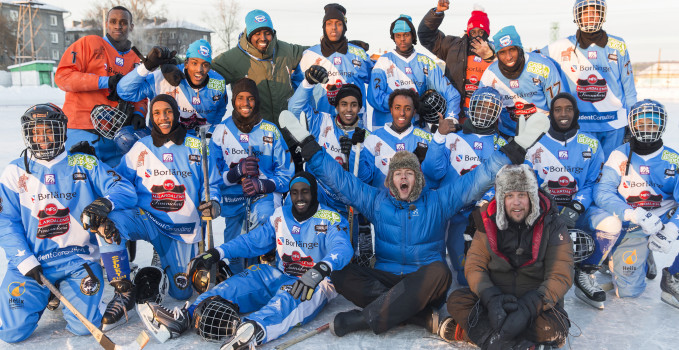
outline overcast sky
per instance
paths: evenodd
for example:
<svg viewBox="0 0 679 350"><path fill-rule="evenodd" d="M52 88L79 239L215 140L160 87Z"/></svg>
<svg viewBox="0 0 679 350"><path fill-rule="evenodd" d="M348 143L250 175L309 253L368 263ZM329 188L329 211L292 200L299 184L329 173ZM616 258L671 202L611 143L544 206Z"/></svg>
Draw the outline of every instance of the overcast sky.
<svg viewBox="0 0 679 350"><path fill-rule="evenodd" d="M492 35L506 25L515 25L525 47L532 48L544 47L549 41L551 23L559 23L561 37L574 34L577 29L572 17L573 0L518 0L514 1L500 0L452 0L450 8L440 29L445 33L459 35L464 29L474 4L479 4L484 7L489 16ZM679 20L679 0L610 0L604 29L611 34L622 37L627 42L633 62L656 61L661 48L663 60L679 60L679 39L672 23ZM348 28L347 37L351 39L360 39L370 43L372 52L391 49L394 45L389 36L388 30L391 22L401 14L410 14L416 27L428 9L436 6L437 0L339 0L347 9ZM268 0L248 1L240 0L242 24L240 29L244 28L244 17L248 11L257 8L267 11L271 16L280 40L308 45L317 44L322 33L321 26L325 1L311 0ZM214 6L214 0L157 0L164 8L168 18L186 20L205 27L209 26L205 19ZM91 0L42 0L68 10L66 22L82 18L84 12L90 6Z"/></svg>

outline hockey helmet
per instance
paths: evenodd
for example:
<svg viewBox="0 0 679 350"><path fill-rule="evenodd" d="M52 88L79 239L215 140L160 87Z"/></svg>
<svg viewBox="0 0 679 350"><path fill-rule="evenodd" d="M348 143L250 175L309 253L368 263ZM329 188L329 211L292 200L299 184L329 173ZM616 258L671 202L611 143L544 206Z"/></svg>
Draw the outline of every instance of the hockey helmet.
<svg viewBox="0 0 679 350"><path fill-rule="evenodd" d="M95 130L102 136L108 139L114 139L116 134L126 123L133 110L133 105L126 102L120 102L117 107L110 106L105 104L95 106L92 110L90 115L92 124L93 124Z"/></svg>
<svg viewBox="0 0 679 350"><path fill-rule="evenodd" d="M478 128L484 129L494 125L499 117L502 110L502 102L501 97L497 90L491 87L481 87L474 92L470 99L468 111L468 115L473 125Z"/></svg>
<svg viewBox="0 0 679 350"><path fill-rule="evenodd" d="M595 249L595 243L593 237L580 229L569 229L568 231L573 243L574 263L578 263L583 261L590 257L594 253Z"/></svg>
<svg viewBox="0 0 679 350"><path fill-rule="evenodd" d="M210 341L222 341L234 334L240 323L239 310L238 306L228 301L217 295L202 300L196 307L193 312L192 324L198 334L204 339Z"/></svg>
<svg viewBox="0 0 679 350"><path fill-rule="evenodd" d="M136 287L136 304L142 304L148 302L161 303L167 294L169 286L169 282L167 276L159 267L153 266L149 266L139 269L133 278L134 284Z"/></svg>
<svg viewBox="0 0 679 350"><path fill-rule="evenodd" d="M630 109L628 116L628 125L633 136L638 142L651 143L659 140L664 132L666 127L667 114L664 106L655 100L645 99L634 104Z"/></svg>
<svg viewBox="0 0 679 350"><path fill-rule="evenodd" d="M447 108L447 102L440 93L435 90L431 89L424 92L420 100L420 110L418 111L421 118L423 119L428 123L437 124L439 120L439 113L445 116Z"/></svg>
<svg viewBox="0 0 679 350"><path fill-rule="evenodd" d="M200 294L204 293L208 289L210 277L210 271L205 268L199 268L195 270L194 275L189 276L192 284L195 290ZM227 279L233 275L233 273L225 261L221 260L218 263L216 282L217 284Z"/></svg>
<svg viewBox="0 0 679 350"><path fill-rule="evenodd" d="M51 103L44 103L35 105L26 110L21 118L22 132L25 144L35 158L48 161L55 158L65 150L65 143L67 135L67 124L68 120L61 108Z"/></svg>
<svg viewBox="0 0 679 350"><path fill-rule="evenodd" d="M138 140L142 138L151 134L150 128L146 127L136 130L135 130L133 126L129 125L128 126L124 126L119 130L115 134L113 139L118 149L124 154L126 154Z"/></svg>
<svg viewBox="0 0 679 350"><path fill-rule="evenodd" d="M593 33L601 30L602 26L605 21L606 15L606 0L576 0L574 4L573 11L574 21L582 32L587 33ZM584 14L591 17L592 13L587 11L593 11L596 18L590 20L583 18Z"/></svg>

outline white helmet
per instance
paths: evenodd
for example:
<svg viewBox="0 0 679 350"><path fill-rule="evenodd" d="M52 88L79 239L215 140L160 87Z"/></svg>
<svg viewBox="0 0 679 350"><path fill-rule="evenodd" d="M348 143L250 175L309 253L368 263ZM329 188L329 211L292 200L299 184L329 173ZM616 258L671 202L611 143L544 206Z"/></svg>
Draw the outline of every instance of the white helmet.
<svg viewBox="0 0 679 350"><path fill-rule="evenodd" d="M576 23L581 31L585 33L593 33L601 30L602 26L605 21L606 15L606 0L576 0L573 9L574 22ZM583 20L583 14L586 9L594 10L598 17L592 22Z"/></svg>
<svg viewBox="0 0 679 350"><path fill-rule="evenodd" d="M628 123L633 136L638 142L651 143L659 140L666 129L667 114L664 106L655 100L645 99L634 104L630 109L628 116Z"/></svg>
<svg viewBox="0 0 679 350"><path fill-rule="evenodd" d="M501 97L497 90L491 87L481 87L474 92L470 99L468 111L467 113L473 125L478 128L484 129L494 125L501 113L502 107L502 102Z"/></svg>

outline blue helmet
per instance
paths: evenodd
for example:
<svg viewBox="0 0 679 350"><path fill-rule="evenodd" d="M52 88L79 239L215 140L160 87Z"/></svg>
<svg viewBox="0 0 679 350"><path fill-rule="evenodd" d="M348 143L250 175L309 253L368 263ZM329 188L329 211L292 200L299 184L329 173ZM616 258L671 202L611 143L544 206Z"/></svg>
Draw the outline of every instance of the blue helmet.
<svg viewBox="0 0 679 350"><path fill-rule="evenodd" d="M602 26L605 21L606 15L606 0L576 0L574 4L573 11L574 21L582 32L587 33L592 33L601 30ZM590 21L583 18L583 14L590 16L594 15L596 18Z"/></svg>
<svg viewBox="0 0 679 350"><path fill-rule="evenodd" d="M635 139L640 142L649 143L659 141L666 128L667 115L665 107L661 103L649 99L645 99L634 104L630 109L628 116L628 123L632 134Z"/></svg>
<svg viewBox="0 0 679 350"><path fill-rule="evenodd" d="M502 110L502 100L498 91L492 87L486 86L476 90L470 98L468 111L467 113L470 120L475 127L484 129L493 125L497 120Z"/></svg>

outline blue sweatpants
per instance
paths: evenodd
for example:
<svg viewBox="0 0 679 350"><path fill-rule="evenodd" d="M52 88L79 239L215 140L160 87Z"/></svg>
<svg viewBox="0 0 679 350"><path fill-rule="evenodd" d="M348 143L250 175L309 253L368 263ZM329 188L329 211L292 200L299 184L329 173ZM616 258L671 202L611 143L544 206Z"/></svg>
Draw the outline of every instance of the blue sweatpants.
<svg viewBox="0 0 679 350"><path fill-rule="evenodd" d="M97 157L102 161L114 169L117 165L118 166L123 155L116 145L114 141L84 130L76 129L67 129L67 139L65 142L65 149L69 150L72 146L81 141L87 141L94 147Z"/></svg>
<svg viewBox="0 0 679 350"><path fill-rule="evenodd" d="M464 266L465 262L464 245L465 241L463 236L468 224L471 211L465 211L455 215L448 223L447 229L446 244L447 252L453 268L456 273L458 283L462 286L467 286L468 284L464 274Z"/></svg>

